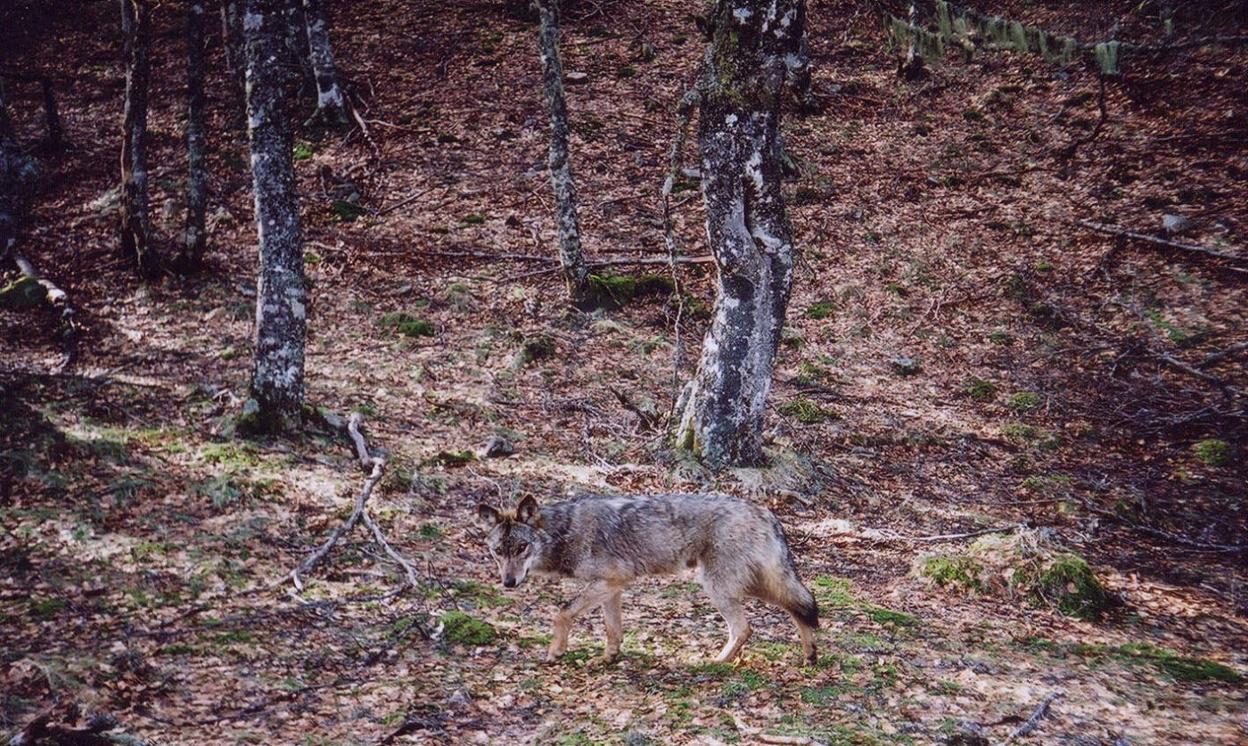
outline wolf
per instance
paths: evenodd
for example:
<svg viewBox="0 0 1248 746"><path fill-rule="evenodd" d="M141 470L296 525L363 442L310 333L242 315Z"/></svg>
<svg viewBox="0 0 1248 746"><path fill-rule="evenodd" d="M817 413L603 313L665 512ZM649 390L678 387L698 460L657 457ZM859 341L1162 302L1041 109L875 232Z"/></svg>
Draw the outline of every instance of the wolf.
<svg viewBox="0 0 1248 746"><path fill-rule="evenodd" d="M477 506L476 516L488 531L487 544L506 589L520 585L531 572L586 581L584 589L556 612L547 660L555 660L565 652L570 629L578 615L601 606L605 623L605 660L617 659L622 638L621 592L639 576L673 574L685 568L695 569L698 581L728 625L728 640L714 661L735 661L752 632L742 601L747 597L755 597L787 611L795 624L807 664L816 660L815 630L819 627L817 601L798 577L784 531L776 515L764 508L727 495L668 494L647 496L589 496L539 507L534 497L526 496L514 510L500 510L484 502Z"/></svg>

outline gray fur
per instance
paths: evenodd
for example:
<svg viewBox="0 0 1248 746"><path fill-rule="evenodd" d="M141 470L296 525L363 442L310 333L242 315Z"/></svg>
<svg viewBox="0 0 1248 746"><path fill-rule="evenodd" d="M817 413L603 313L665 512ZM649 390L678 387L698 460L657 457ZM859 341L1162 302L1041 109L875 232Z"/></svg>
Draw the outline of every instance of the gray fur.
<svg viewBox="0 0 1248 746"><path fill-rule="evenodd" d="M734 660L751 632L741 600L750 595L788 611L797 626L807 662L815 661L814 631L818 626L817 603L796 574L788 544L778 518L767 509L727 495L672 494L651 496L588 496L539 508L535 500L527 496L513 512L501 511L487 505L478 506L477 516L489 530L487 542L506 587L518 586L531 572L589 581L585 589L557 613L549 657L559 657L566 648L567 633L577 614L602 606L607 628L607 658L617 655L622 634L619 616L620 592L638 576L673 574L687 568L696 568L699 582L729 624L729 639L717 660Z"/></svg>

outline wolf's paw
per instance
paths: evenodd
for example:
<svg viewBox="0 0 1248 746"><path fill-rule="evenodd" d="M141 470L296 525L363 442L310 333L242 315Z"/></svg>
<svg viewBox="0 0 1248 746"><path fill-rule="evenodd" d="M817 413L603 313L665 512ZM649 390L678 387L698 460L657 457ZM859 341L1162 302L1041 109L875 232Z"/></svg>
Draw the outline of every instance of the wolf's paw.
<svg viewBox="0 0 1248 746"><path fill-rule="evenodd" d="M620 658L620 652L618 649L614 650L607 649L600 657L601 662L605 664L611 664L617 662Z"/></svg>
<svg viewBox="0 0 1248 746"><path fill-rule="evenodd" d="M561 647L557 648L552 646L547 652L545 656L545 662L550 663L558 662L562 657L566 651L566 648Z"/></svg>

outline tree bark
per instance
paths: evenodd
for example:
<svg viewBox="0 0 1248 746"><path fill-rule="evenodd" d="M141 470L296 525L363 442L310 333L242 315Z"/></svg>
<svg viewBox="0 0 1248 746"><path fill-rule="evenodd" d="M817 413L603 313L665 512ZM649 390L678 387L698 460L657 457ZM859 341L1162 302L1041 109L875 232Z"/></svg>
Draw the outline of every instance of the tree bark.
<svg viewBox="0 0 1248 746"><path fill-rule="evenodd" d="M205 219L207 196L207 174L205 158L204 115L205 98L204 91L205 60L204 39L206 10L204 0L189 0L187 24L187 70L188 100L186 132L188 155L187 211L183 250L179 263L184 271L194 271L200 267L206 242Z"/></svg>
<svg viewBox="0 0 1248 746"><path fill-rule="evenodd" d="M292 140L285 107L284 79L282 68L285 22L283 0L245 0L244 32L247 67L247 105L256 220L259 243L259 264L251 398L246 402L242 424L252 431L279 432L295 427L300 420L304 393L304 357L308 303L304 273L303 241L293 168Z"/></svg>
<svg viewBox="0 0 1248 746"><path fill-rule="evenodd" d="M237 100L235 123L231 125L242 127L246 106L245 77L246 64L242 33L242 10L243 0L221 0L222 34L226 65L231 83L232 94Z"/></svg>
<svg viewBox="0 0 1248 746"><path fill-rule="evenodd" d="M327 22L322 0L303 0L303 6L310 59L317 89L317 108L310 122L332 127L341 127L349 125L351 119L347 101L341 88L332 52Z"/></svg>
<svg viewBox="0 0 1248 746"><path fill-rule="evenodd" d="M549 110L550 128L550 145L548 162L556 204L556 218L559 241L559 255L565 282L569 295L574 302L586 298L588 289L588 273L582 248L576 188L571 169L569 149L569 130L561 60L559 50L558 0L535 0L539 14L539 35L544 87Z"/></svg>
<svg viewBox="0 0 1248 746"><path fill-rule="evenodd" d="M150 75L150 0L121 0L122 22L126 71L126 80L121 161L122 191L120 209L120 237L122 254L135 260L141 274L153 275L159 266L159 255L150 243L150 228L146 160L147 116Z"/></svg>
<svg viewBox="0 0 1248 746"><path fill-rule="evenodd" d="M711 468L757 464L763 461L762 430L773 365L791 289L793 262L791 230L781 195L780 105L787 71L786 57L797 52L799 0L719 0L714 11L702 85L699 132L708 239L717 264L717 294L713 321L705 337L698 371L682 392L675 409L678 424L675 434L677 448L690 451Z"/></svg>

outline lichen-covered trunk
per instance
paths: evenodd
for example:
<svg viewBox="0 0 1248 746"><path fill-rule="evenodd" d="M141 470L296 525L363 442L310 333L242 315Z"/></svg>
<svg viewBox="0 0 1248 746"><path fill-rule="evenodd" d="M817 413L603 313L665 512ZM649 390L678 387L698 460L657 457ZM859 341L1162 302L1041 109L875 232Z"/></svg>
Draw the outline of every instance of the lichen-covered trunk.
<svg viewBox="0 0 1248 746"><path fill-rule="evenodd" d="M207 173L205 155L204 120L204 77L205 71L204 40L206 9L204 0L188 0L187 37L187 86L188 94L186 132L188 159L187 206L184 242L179 263L184 271L193 271L201 265L206 241L205 218L207 199Z"/></svg>
<svg viewBox="0 0 1248 746"><path fill-rule="evenodd" d="M575 302L587 296L588 274L582 249L576 190L571 168L569 149L569 130L561 60L559 50L558 0L539 0L539 36L544 88L549 110L550 128L550 145L548 162L556 204L556 217L559 245L559 255L565 281L570 296Z"/></svg>
<svg viewBox="0 0 1248 746"><path fill-rule="evenodd" d="M780 104L786 77L788 55L796 53L799 4L796 0L719 1L715 7L701 93L699 136L708 240L717 264L717 293L712 324L706 335L697 373L684 389L677 404L676 446L691 452L711 468L758 464L763 460L762 435L765 407L792 282L793 250L791 231L781 195Z"/></svg>
<svg viewBox="0 0 1248 746"><path fill-rule="evenodd" d="M312 120L325 126L340 127L350 123L350 114L345 96L340 85L331 47L328 25L322 0L303 0L303 5L309 52L317 93L317 108Z"/></svg>
<svg viewBox="0 0 1248 746"><path fill-rule="evenodd" d="M146 157L147 117L150 76L150 0L121 0L122 24L126 75L121 162L122 189L120 207L120 244L123 255L134 259L141 273L150 276L159 268L159 257L150 242L150 229Z"/></svg>
<svg viewBox="0 0 1248 746"><path fill-rule="evenodd" d="M282 63L285 25L283 0L245 0L244 28L249 139L259 253L259 264L251 397L244 410L244 421L248 428L265 432L281 432L298 424L304 397L304 356L308 305L303 260L303 241L293 168L291 133L285 109Z"/></svg>
<svg viewBox="0 0 1248 746"><path fill-rule="evenodd" d="M226 64L231 84L231 92L237 99L236 114L237 127L243 124L246 105L245 82L246 61L243 46L242 24L243 0L221 0L222 37Z"/></svg>

